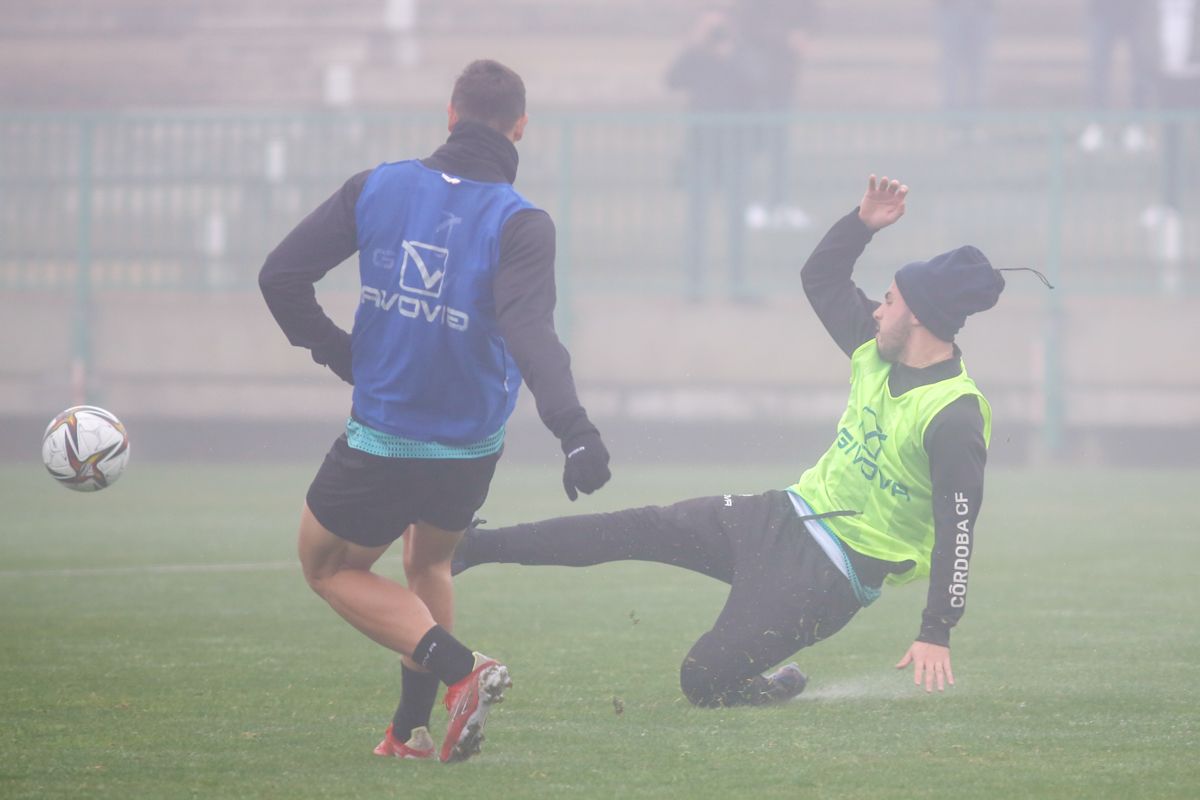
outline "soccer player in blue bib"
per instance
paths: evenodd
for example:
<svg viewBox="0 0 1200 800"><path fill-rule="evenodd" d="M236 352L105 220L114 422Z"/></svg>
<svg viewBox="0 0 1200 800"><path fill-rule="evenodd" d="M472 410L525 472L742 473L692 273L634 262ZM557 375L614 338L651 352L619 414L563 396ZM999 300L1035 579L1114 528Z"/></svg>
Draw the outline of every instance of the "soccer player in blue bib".
<svg viewBox="0 0 1200 800"><path fill-rule="evenodd" d="M448 110L449 139L428 158L384 164L354 176L304 220L270 254L260 273L260 285L270 310L292 344L309 349L314 359L354 386L351 415L308 490L299 531L299 555L307 582L335 611L372 640L403 655L401 702L376 754L412 758L433 758L435 746L428 729L439 682L447 684L445 702L450 718L439 758L458 762L478 752L488 711L511 683L506 666L467 648L451 634L455 607L449 562L461 535L485 500L522 380L531 387L541 419L560 441L565 457L563 484L570 499L599 489L609 480L608 452L577 397L568 354L553 328L555 231L552 219L513 189L519 159L515 146L527 124L524 83L515 72L492 60L470 63L455 83ZM357 251L362 290L351 334L325 316L315 297L314 282ZM372 565L401 535L407 587L372 572Z"/></svg>

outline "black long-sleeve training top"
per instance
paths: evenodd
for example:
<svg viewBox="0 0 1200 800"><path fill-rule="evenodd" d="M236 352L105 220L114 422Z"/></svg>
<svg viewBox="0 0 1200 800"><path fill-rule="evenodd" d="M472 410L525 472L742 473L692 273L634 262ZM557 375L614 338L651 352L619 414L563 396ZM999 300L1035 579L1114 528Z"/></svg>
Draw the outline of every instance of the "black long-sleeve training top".
<svg viewBox="0 0 1200 800"><path fill-rule="evenodd" d="M556 293L554 273L555 227L549 215L540 209L526 209L513 214L503 227L493 291L499 329L535 400L540 418L559 440L595 431L578 399L567 351L558 339L553 322ZM330 270L358 251L355 207L371 169L352 176L343 186L298 224L269 255L260 272L259 283L269 308L291 344L312 349L314 361L327 365L343 379L350 381L350 337L325 314L316 300L314 284ZM518 151L508 138L481 123L459 122L446 142L421 163L430 168L474 181L513 183L518 167Z"/></svg>
<svg viewBox="0 0 1200 800"><path fill-rule="evenodd" d="M970 556L973 552L975 524L982 500L986 454L982 414L975 396L962 396L941 410L928 424L923 442L930 464L935 537L927 602L917 640L948 647L951 630L964 613ZM802 269L802 284L815 312L838 346L848 355L876 335L877 325L872 315L880 303L869 299L852 281L853 266L874 235L858 217L857 209L838 221L822 239ZM889 390L895 395L958 375L962 370L961 354L956 345L953 358L920 369L894 363L889 376Z"/></svg>

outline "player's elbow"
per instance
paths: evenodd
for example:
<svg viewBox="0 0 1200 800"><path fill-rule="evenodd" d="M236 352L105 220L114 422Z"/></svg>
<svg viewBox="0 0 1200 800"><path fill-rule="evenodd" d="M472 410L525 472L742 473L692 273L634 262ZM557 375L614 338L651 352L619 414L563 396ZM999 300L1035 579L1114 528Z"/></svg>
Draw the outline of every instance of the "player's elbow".
<svg viewBox="0 0 1200 800"><path fill-rule="evenodd" d="M814 266L814 261L810 258L800 270L800 278L801 286L807 296L811 298L812 292L821 288L823 281L827 283L827 276L823 276L818 266Z"/></svg>
<svg viewBox="0 0 1200 800"><path fill-rule="evenodd" d="M281 279L282 273L272 252L265 261L258 274L258 285L263 296L269 301L271 297L277 294L283 283Z"/></svg>

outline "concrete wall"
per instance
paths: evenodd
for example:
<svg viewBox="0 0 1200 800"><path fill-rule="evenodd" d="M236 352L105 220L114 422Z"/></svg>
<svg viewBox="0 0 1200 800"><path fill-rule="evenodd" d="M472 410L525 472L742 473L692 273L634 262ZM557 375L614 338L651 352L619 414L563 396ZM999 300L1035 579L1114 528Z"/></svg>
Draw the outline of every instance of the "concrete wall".
<svg viewBox="0 0 1200 800"><path fill-rule="evenodd" d="M703 451L702 441L728 441L726 448L782 458L803 440L811 450L827 438L846 401L847 363L800 295L776 296L754 305L715 300L692 304L679 299L612 294L579 296L574 302L571 348L575 373L586 406L600 426L621 431L629 448L645 456ZM265 448L283 456L309 452L314 445L288 445L277 438L316 428L323 446L349 408L349 388L288 345L256 293L198 294L160 292L106 292L98 296L90 345L94 363L86 398L120 415L179 432L218 423L227 431L159 449L159 455L212 449L235 458L240 436L247 452ZM1121 456L1154 462L1166 443L1200 437L1200 360L1180 357L1197 329L1187 302L1154 297L1067 298L1061 311L1064 448L1084 457ZM1018 462L1038 455L1045 418L1047 295L1009 291L996 309L971 319L959 338L970 372L993 403L1000 458ZM38 292L6 292L0 299L0 338L6 345L0 365L0 420L30 442L36 427L81 398L72 384L69 298ZM342 324L349 325L354 296L327 292L321 300ZM517 429L540 427L526 397L513 423ZM537 433L529 446L542 454L555 452L547 434ZM22 446L6 434L2 454L21 458ZM1146 452L1128 450L1131 438Z"/></svg>

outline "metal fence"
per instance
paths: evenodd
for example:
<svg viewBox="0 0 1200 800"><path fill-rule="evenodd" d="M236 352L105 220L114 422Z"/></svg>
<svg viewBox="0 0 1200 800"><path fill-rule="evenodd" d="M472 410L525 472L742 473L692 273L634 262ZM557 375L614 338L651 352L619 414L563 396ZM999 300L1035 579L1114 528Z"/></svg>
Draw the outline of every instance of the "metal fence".
<svg viewBox="0 0 1200 800"><path fill-rule="evenodd" d="M1088 154L1075 145L1086 118L1064 114L1000 114L973 118L820 115L707 117L655 114L573 114L535 118L522 145L518 189L554 214L560 231L560 258L576 288L647 286L666 292L721 290L730 261L742 262L741 279L750 289L772 288L794 269L799 248L818 238L825 224L841 213L868 171L887 171L908 181L928 223L903 233L924 242L943 238L986 241L995 261L1051 267L1072 291L1190 289L1182 275L1168 273L1196 256L1200 233L1179 223L1180 215L1195 214L1194 188L1200 175L1200 113L1109 118L1112 131L1136 123L1149 133L1149 147L1129 153L1116 135L1107 151ZM0 115L0 286L6 289L74 286L82 271L94 287L222 289L249 286L265 254L292 225L350 175L384 161L427 154L443 139L443 119L432 115L331 114L275 116ZM771 206L782 204L804 213L774 218Z"/></svg>
<svg viewBox="0 0 1200 800"><path fill-rule="evenodd" d="M554 216L559 232L559 287L564 327L569 331L572 300L590 292L629 292L742 299L798 290L797 266L832 221L849 209L869 171L899 176L914 187L909 207L920 210L921 223L897 226L889 235L897 252L930 253L965 242L978 242L998 265L1038 267L1061 288L1047 297L1047 424L1053 436L1057 365L1057 309L1067 296L1091 293L1194 294L1200 249L1196 188L1200 183L1200 112L1168 112L1101 119L1110 132L1108 148L1093 152L1078 145L1088 118L1069 113L1001 113L962 117L948 115L814 114L755 116L693 116L664 113L575 113L534 117L520 146L519 190ZM6 295L49 290L71 298L77 358L87 363L91 294L105 289L225 292L250 290L263 258L286 231L351 175L381 162L428 154L444 139L444 116L428 114L337 113L269 115L144 114L0 115L0 288ZM868 251L858 274L881 285L894 265ZM347 265L325 279L335 286L353 287L357 272ZM1141 147L1123 147L1121 133L1134 125L1147 135ZM1033 291L1033 284L1017 283L1014 291Z"/></svg>

